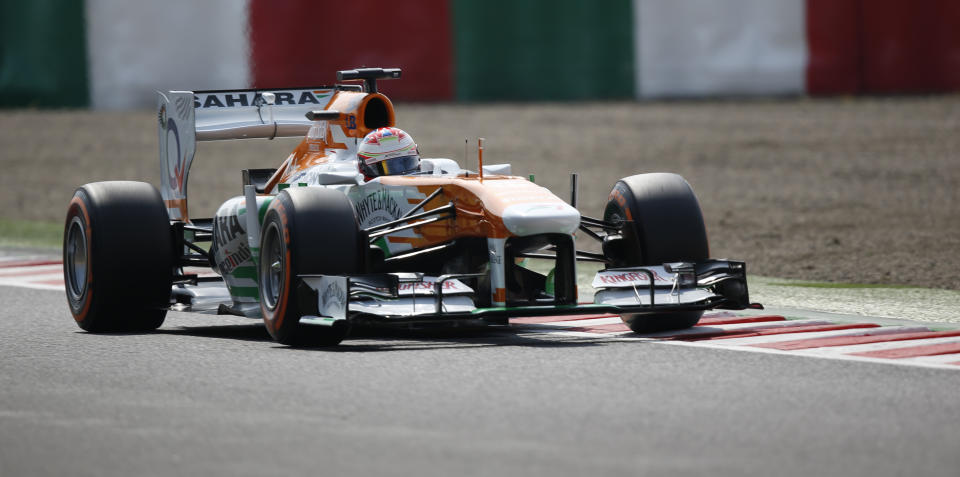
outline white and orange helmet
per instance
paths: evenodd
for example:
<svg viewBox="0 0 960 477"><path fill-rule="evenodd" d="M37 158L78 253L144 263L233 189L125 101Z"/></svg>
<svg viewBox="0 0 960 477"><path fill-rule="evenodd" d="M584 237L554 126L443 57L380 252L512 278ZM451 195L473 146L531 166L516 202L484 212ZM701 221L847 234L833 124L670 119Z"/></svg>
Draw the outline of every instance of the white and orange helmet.
<svg viewBox="0 0 960 477"><path fill-rule="evenodd" d="M411 136L399 128L391 127L377 128L365 136L358 148L359 167L361 172L369 179L380 176L405 174L419 170L420 160L418 147Z"/></svg>

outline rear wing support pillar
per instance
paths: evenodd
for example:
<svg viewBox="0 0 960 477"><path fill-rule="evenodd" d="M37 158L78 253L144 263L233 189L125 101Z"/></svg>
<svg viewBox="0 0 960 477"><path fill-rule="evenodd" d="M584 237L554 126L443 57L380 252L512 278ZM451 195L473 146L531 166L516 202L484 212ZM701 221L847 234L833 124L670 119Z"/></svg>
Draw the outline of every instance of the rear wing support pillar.
<svg viewBox="0 0 960 477"><path fill-rule="evenodd" d="M171 220L188 221L187 194L186 188L190 168L195 154L196 144L194 93L189 91L170 91L165 93L159 91L158 106L158 137L161 185L160 190Z"/></svg>

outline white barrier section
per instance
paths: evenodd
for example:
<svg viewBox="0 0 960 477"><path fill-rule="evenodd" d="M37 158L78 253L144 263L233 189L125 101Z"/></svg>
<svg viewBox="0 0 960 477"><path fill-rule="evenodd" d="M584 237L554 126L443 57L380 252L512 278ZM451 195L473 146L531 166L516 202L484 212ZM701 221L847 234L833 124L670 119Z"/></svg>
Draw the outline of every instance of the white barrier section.
<svg viewBox="0 0 960 477"><path fill-rule="evenodd" d="M804 93L807 52L805 26L805 0L634 0L636 90L639 98L738 95L799 94Z"/></svg>
<svg viewBox="0 0 960 477"><path fill-rule="evenodd" d="M248 88L250 81L248 54L248 33L247 0L166 0L162 1L86 0L87 47L92 107L98 109L152 108L156 100L156 91Z"/></svg>

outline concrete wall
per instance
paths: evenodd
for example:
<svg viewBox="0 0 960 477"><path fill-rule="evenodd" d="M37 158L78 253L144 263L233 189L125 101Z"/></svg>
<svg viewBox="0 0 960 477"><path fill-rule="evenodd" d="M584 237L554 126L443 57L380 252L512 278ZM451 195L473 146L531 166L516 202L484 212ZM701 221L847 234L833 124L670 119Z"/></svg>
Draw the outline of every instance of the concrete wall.
<svg viewBox="0 0 960 477"><path fill-rule="evenodd" d="M634 0L636 92L642 98L729 95L801 94L804 90L804 76L807 60L805 36L804 0Z"/></svg>
<svg viewBox="0 0 960 477"><path fill-rule="evenodd" d="M149 107L155 104L155 90L244 88L250 85L247 6L244 0L168 0L160 1L138 0L86 0L87 38L92 107L100 109L115 109L135 107Z"/></svg>

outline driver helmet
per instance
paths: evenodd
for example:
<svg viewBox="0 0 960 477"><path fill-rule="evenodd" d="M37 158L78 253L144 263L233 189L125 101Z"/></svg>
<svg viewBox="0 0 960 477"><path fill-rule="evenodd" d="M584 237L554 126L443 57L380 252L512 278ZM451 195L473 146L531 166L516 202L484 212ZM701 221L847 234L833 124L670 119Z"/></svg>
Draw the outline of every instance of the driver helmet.
<svg viewBox="0 0 960 477"><path fill-rule="evenodd" d="M399 128L391 127L377 128L365 136L358 148L359 169L368 180L380 176L405 174L419 170L420 160L418 147L411 136Z"/></svg>

